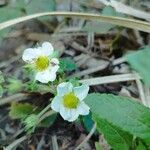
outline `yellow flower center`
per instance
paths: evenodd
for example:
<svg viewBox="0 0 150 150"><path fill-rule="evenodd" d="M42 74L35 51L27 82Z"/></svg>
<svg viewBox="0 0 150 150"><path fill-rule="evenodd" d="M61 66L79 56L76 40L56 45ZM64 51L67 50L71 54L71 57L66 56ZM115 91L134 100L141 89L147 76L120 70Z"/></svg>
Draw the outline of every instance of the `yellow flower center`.
<svg viewBox="0 0 150 150"><path fill-rule="evenodd" d="M49 58L46 56L39 56L36 61L35 64L35 66L38 71L42 71L48 68L49 64Z"/></svg>
<svg viewBox="0 0 150 150"><path fill-rule="evenodd" d="M63 103L66 108L72 109L75 108L73 109L77 108L78 102L79 104L79 99L77 98L73 92L72 92L65 94L63 97Z"/></svg>

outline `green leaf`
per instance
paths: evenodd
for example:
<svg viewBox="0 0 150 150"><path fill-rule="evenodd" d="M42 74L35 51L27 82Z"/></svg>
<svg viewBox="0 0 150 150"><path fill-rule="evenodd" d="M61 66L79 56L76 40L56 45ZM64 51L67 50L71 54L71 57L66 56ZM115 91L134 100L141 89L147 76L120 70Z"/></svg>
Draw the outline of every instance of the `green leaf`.
<svg viewBox="0 0 150 150"><path fill-rule="evenodd" d="M143 144L140 140L139 143L137 147L136 146L136 150L147 150L147 148L146 148L144 144L143 146Z"/></svg>
<svg viewBox="0 0 150 150"><path fill-rule="evenodd" d="M22 11L21 13L20 9L17 9L10 6L5 6L7 7L0 8L0 14L2 14L4 15L1 15L0 20L0 22L8 21L8 20L19 17L20 16L22 16Z"/></svg>
<svg viewBox="0 0 150 150"><path fill-rule="evenodd" d="M124 17L125 17L125 15L116 11L113 7L109 6L107 6L103 9L102 13L103 15L110 16Z"/></svg>
<svg viewBox="0 0 150 150"><path fill-rule="evenodd" d="M57 113L53 114L50 116L44 119L39 125L41 127L49 127L53 124L57 117Z"/></svg>
<svg viewBox="0 0 150 150"><path fill-rule="evenodd" d="M16 7L14 8L24 9L27 5L31 4L25 0L15 0L15 1L10 3L10 5Z"/></svg>
<svg viewBox="0 0 150 150"><path fill-rule="evenodd" d="M23 119L27 117L28 115L32 114L35 110L35 106L32 105L28 103L19 103L13 102L11 105L9 115L12 119Z"/></svg>
<svg viewBox="0 0 150 150"><path fill-rule="evenodd" d="M53 11L55 10L55 0L32 0L29 5L28 4L25 8L27 12L27 14L31 14L44 12Z"/></svg>
<svg viewBox="0 0 150 150"><path fill-rule="evenodd" d="M125 57L127 61L131 66L134 69L140 74L143 79L143 80L145 83L146 84L150 86L150 46L147 46L145 47L139 51L126 55Z"/></svg>
<svg viewBox="0 0 150 150"><path fill-rule="evenodd" d="M94 94L90 94L85 98L85 102L89 105L90 108L92 113L98 117L96 118L104 119L113 125L119 127L119 128L132 134L135 136L139 137L142 139L150 139L150 109L144 106L139 103L134 101L135 100L127 97L116 96L111 94L100 94L96 93Z"/></svg>
<svg viewBox="0 0 150 150"><path fill-rule="evenodd" d="M93 117L95 121L97 124L97 128L99 132L104 134L104 136L107 141L111 146L114 150L129 150L131 148L132 144L132 139L133 137L128 133L113 125L107 121L98 117L95 116L97 115L93 115Z"/></svg>
<svg viewBox="0 0 150 150"><path fill-rule="evenodd" d="M0 17L0 23L5 21L9 21L8 20L16 18L22 16L22 13L20 9L14 8L10 6L8 6L0 8L0 14L2 14ZM6 36L10 30L11 29L7 29L0 31L0 39Z"/></svg>
<svg viewBox="0 0 150 150"><path fill-rule="evenodd" d="M98 21L94 22L94 21L92 22L87 22L85 26L84 28L83 26L83 30L90 32L92 32L104 34L106 33L111 29L117 26L115 25L103 22L96 22ZM103 15L109 16L124 17L124 15L115 11L115 9L110 6L107 6L103 9L102 14Z"/></svg>
<svg viewBox="0 0 150 150"><path fill-rule="evenodd" d="M9 78L8 81L8 85L5 87L7 88L9 93L13 93L21 91L22 87L23 89L23 84L20 80L12 78Z"/></svg>
<svg viewBox="0 0 150 150"><path fill-rule="evenodd" d="M76 65L73 61L72 59L68 58L64 58L60 59L60 72L68 71L72 71L76 69Z"/></svg>
<svg viewBox="0 0 150 150"><path fill-rule="evenodd" d="M90 114L82 117L83 122L85 129L89 132L90 132L94 124L94 121L93 123L91 112Z"/></svg>
<svg viewBox="0 0 150 150"><path fill-rule="evenodd" d="M30 81L32 82L28 81L30 82L26 83L25 88L26 86L27 91L32 92L37 92L38 90L38 84L34 81Z"/></svg>
<svg viewBox="0 0 150 150"><path fill-rule="evenodd" d="M73 86L80 86L79 77L68 77L68 82L71 82Z"/></svg>
<svg viewBox="0 0 150 150"><path fill-rule="evenodd" d="M103 150L102 146L99 144L101 143L95 142L95 146L96 150Z"/></svg>

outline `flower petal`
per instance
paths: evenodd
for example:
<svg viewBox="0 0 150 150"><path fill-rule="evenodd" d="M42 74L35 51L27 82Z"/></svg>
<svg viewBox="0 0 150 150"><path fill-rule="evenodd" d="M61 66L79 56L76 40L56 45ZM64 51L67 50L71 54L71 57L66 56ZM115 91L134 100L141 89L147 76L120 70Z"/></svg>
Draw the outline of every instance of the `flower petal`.
<svg viewBox="0 0 150 150"><path fill-rule="evenodd" d="M70 112L70 118L68 120L69 122L73 122L74 121L78 118L79 114L77 110L75 109L71 109Z"/></svg>
<svg viewBox="0 0 150 150"><path fill-rule="evenodd" d="M27 62L31 62L41 54L40 50L37 48L29 48L25 50L24 51L22 57L23 60Z"/></svg>
<svg viewBox="0 0 150 150"><path fill-rule="evenodd" d="M47 42L44 42L42 45L42 51L41 51L43 55L48 56L52 54L53 54L54 49L51 43Z"/></svg>
<svg viewBox="0 0 150 150"><path fill-rule="evenodd" d="M51 107L54 111L59 112L60 110L60 108L62 104L62 98L58 96L55 96L51 103Z"/></svg>
<svg viewBox="0 0 150 150"><path fill-rule="evenodd" d="M54 81L56 78L56 72L58 71L59 67L60 66L56 65L52 67L51 66L49 73L50 73L49 80L50 81Z"/></svg>
<svg viewBox="0 0 150 150"><path fill-rule="evenodd" d="M73 86L70 82L64 82L60 84L57 86L57 93L59 96L63 96L67 93L72 92Z"/></svg>
<svg viewBox="0 0 150 150"><path fill-rule="evenodd" d="M60 108L60 114L64 120L68 120L70 117L70 109L66 108L63 106Z"/></svg>
<svg viewBox="0 0 150 150"><path fill-rule="evenodd" d="M50 75L49 70L44 70L46 71L38 72L37 73L35 77L35 80L37 80L41 82L42 83L48 83L49 81L49 77Z"/></svg>
<svg viewBox="0 0 150 150"><path fill-rule="evenodd" d="M89 114L89 110L90 110L89 106L82 101L82 103L81 101L77 108L78 113L81 115L88 115Z"/></svg>
<svg viewBox="0 0 150 150"><path fill-rule="evenodd" d="M79 114L76 109L70 109L63 107L61 107L60 110L60 114L64 120L70 121L70 122L74 121L78 118Z"/></svg>
<svg viewBox="0 0 150 150"><path fill-rule="evenodd" d="M54 81L56 78L56 73L59 68L59 67L57 64L56 66L48 68L47 70L41 72L37 72L35 79L36 80L37 80L43 83L48 83L50 81Z"/></svg>
<svg viewBox="0 0 150 150"><path fill-rule="evenodd" d="M75 88L73 90L75 94L79 99L80 100L82 101L87 95L89 91L89 86L85 84L82 85L77 87L73 87Z"/></svg>

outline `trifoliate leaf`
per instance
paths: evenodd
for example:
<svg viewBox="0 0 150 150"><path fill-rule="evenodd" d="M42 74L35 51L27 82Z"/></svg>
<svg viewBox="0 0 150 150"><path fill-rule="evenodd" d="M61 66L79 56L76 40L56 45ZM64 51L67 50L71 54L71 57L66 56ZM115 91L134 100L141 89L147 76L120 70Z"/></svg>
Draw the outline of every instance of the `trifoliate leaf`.
<svg viewBox="0 0 150 150"><path fill-rule="evenodd" d="M150 46L147 46L142 49L136 52L126 55L125 57L127 61L131 66L131 67L139 73L143 79L143 80L145 83L146 84L150 86Z"/></svg>
<svg viewBox="0 0 150 150"><path fill-rule="evenodd" d="M21 91L23 87L23 82L22 84L21 80L16 79L12 78L9 78L8 81L8 85L5 87L7 88L9 93L13 93Z"/></svg>
<svg viewBox="0 0 150 150"><path fill-rule="evenodd" d="M29 114L33 113L35 109L35 106L32 105L28 103L19 103L13 102L11 105L9 115L12 119L22 119L26 118Z"/></svg>
<svg viewBox="0 0 150 150"><path fill-rule="evenodd" d="M73 60L72 60L69 58L64 58L60 59L60 72L68 71L72 71L76 69L76 65Z"/></svg>
<svg viewBox="0 0 150 150"><path fill-rule="evenodd" d="M90 94L85 98L85 102L90 108L91 112L95 115L96 115L97 119L104 119L113 125L121 129L122 130L126 131L135 136L145 140L150 141L150 109L139 103L134 101L133 99L127 97L117 96L110 94L100 94L92 93L94 94Z"/></svg>
<svg viewBox="0 0 150 150"><path fill-rule="evenodd" d="M37 92L38 88L38 84L34 81L30 81L32 82L29 82L25 85L26 89L30 92Z"/></svg>

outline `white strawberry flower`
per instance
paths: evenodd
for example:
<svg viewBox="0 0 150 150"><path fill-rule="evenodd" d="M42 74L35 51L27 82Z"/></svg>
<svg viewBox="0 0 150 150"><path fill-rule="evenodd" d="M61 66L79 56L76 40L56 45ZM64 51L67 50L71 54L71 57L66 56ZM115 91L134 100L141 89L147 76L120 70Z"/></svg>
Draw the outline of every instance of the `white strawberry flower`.
<svg viewBox="0 0 150 150"><path fill-rule="evenodd" d="M50 42L44 42L41 47L33 48L29 48L25 50L24 51L22 57L23 60L28 63L33 64L34 68L35 68L36 72L35 80L37 80L43 83L48 83L50 81L54 81L56 78L56 73L59 68L59 60L57 58L53 57L54 49Z"/></svg>
<svg viewBox="0 0 150 150"><path fill-rule="evenodd" d="M52 101L51 106L51 107L54 111L59 112L61 116L62 116L64 120L68 120L70 122L75 121L78 117L80 115L87 115L89 114L89 110L90 108L85 104L84 99L87 95L89 90L89 86L83 84L83 85L77 87L73 87L73 85L69 82L63 82L57 86L57 94Z"/></svg>

